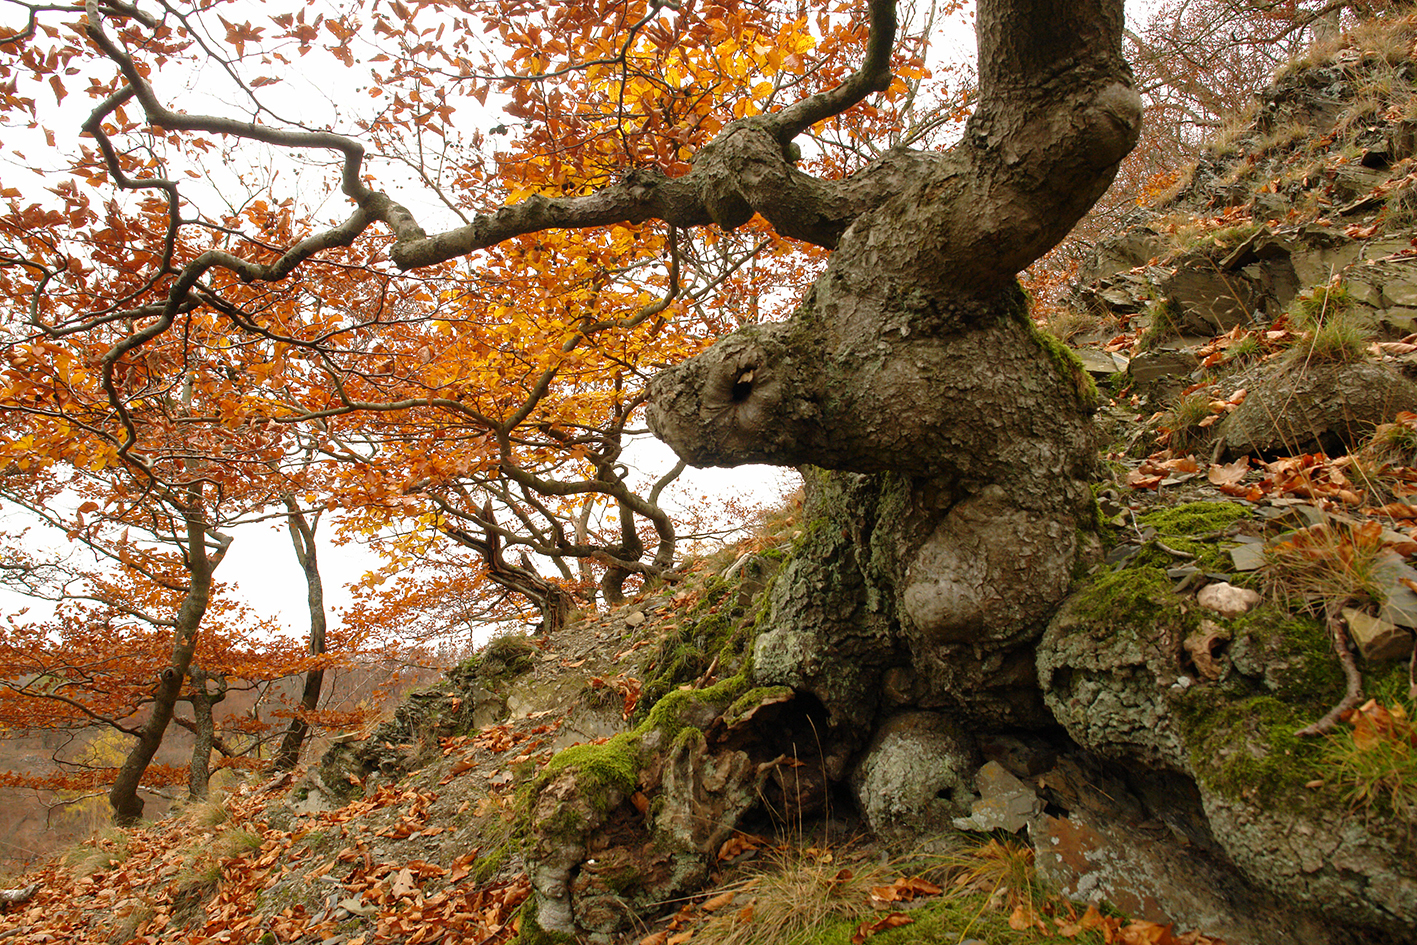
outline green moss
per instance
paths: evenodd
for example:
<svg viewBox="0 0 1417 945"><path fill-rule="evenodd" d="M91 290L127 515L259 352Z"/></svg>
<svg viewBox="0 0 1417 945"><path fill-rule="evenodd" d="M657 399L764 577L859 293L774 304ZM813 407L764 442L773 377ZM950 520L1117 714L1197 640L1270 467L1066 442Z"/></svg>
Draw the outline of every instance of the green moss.
<svg viewBox="0 0 1417 945"><path fill-rule="evenodd" d="M1032 336L1064 382L1076 392L1080 404L1085 411L1092 412L1099 408L1103 401L1094 381L1077 355L1064 343L1056 337L1040 330L1029 320L1027 320Z"/></svg>
<svg viewBox="0 0 1417 945"><path fill-rule="evenodd" d="M1263 667L1265 687L1281 699L1306 705L1321 711L1340 698L1346 688L1343 673L1326 630L1319 620L1311 616L1295 615L1277 606L1267 604L1233 620L1234 639L1255 646Z"/></svg>
<svg viewBox="0 0 1417 945"><path fill-rule="evenodd" d="M1189 503L1150 512L1137 517L1139 525L1156 529L1157 537L1171 549L1196 555L1195 565L1207 571L1229 570L1230 560L1216 540L1240 520L1250 517L1250 510L1236 503L1214 501ZM1181 563L1174 556L1153 546L1144 549L1134 561L1134 566L1149 565L1164 569Z"/></svg>
<svg viewBox="0 0 1417 945"><path fill-rule="evenodd" d="M538 785L544 785L567 769L576 769L578 783L583 794L603 813L609 808L609 796L617 792L623 796L632 793L635 787L640 765L639 753L640 739L637 733L620 733L601 745L587 744L574 745L561 751L548 762L538 780Z"/></svg>
<svg viewBox="0 0 1417 945"><path fill-rule="evenodd" d="M473 863L471 874L474 883L481 884L488 882L505 866L511 855L513 843L510 837L489 853L480 857Z"/></svg>
<svg viewBox="0 0 1417 945"><path fill-rule="evenodd" d="M1323 712L1308 705L1298 705L1267 695L1232 701L1216 701L1214 694L1197 687L1179 696L1176 716L1190 751L1190 763L1199 781L1224 796L1264 806L1332 803L1331 792L1305 787L1325 777L1323 738L1297 738L1294 733L1315 721Z"/></svg>
<svg viewBox="0 0 1417 945"><path fill-rule="evenodd" d="M539 926L536 920L536 896L532 895L524 903L519 914L519 931L515 940L516 945L574 945L576 938L565 933L547 931Z"/></svg>
<svg viewBox="0 0 1417 945"><path fill-rule="evenodd" d="M1101 574L1072 598L1068 606L1084 625L1104 634L1125 633L1135 635L1138 627L1151 627L1162 623L1175 624L1184 620L1179 600L1172 591L1172 583L1160 567L1142 566Z"/></svg>
<svg viewBox="0 0 1417 945"><path fill-rule="evenodd" d="M695 608L679 622L679 626L661 641L647 660L642 670L643 685L636 710L636 721L644 721L659 701L682 685L697 682L717 660L717 667L741 669L749 653L761 613L750 615L739 593L739 582L715 578L709 579Z"/></svg>
<svg viewBox="0 0 1417 945"><path fill-rule="evenodd" d="M1144 526L1153 526L1161 537L1184 537L1225 531L1237 521L1250 517L1250 511L1237 503L1217 502L1194 502L1156 510L1139 516L1138 521Z"/></svg>
<svg viewBox="0 0 1417 945"><path fill-rule="evenodd" d="M767 686L752 689L736 699L724 714L724 720L730 724L742 715L767 700L793 694L794 690L787 686Z"/></svg>
<svg viewBox="0 0 1417 945"><path fill-rule="evenodd" d="M732 703L750 689L750 683L745 673L721 681L705 690L675 690L659 701L636 732L642 732L652 729L660 730L669 739L675 739L686 726L692 726L691 715L717 716L723 707ZM704 712L694 712L695 707L707 707Z"/></svg>

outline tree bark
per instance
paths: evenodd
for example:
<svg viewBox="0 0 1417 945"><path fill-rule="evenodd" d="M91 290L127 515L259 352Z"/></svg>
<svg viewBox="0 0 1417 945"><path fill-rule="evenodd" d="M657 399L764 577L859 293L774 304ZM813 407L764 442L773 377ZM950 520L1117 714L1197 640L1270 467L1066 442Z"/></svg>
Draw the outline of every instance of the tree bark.
<svg viewBox="0 0 1417 945"><path fill-rule="evenodd" d="M160 746L173 714L195 652L198 632L210 599L213 572L224 557L231 541L229 537L213 531L207 527L199 485L188 490L188 503L179 509L186 526L184 549L190 580L187 593L179 608L173 631L173 643L167 666L160 671L154 690L150 714L138 731L137 742L125 759L109 792L109 800L114 812L115 823L126 825L136 822L142 815L145 801L137 794L141 779ZM209 535L215 542L215 550L209 556L207 542Z"/></svg>
<svg viewBox="0 0 1417 945"><path fill-rule="evenodd" d="M743 329L652 380L647 418L654 432L693 465L806 464L869 476L851 487L880 506L878 535L861 534L872 551L857 605L881 615L881 659L908 650L908 670L924 680L915 704L951 707L985 725L1043 724L1037 701L1018 698L1029 686L1031 644L1068 587L1073 568L1095 548L1089 474L1097 458L1091 422L1096 395L1084 371L1032 327L1015 275L1057 243L1105 190L1139 133L1141 106L1121 51L1123 20L1121 0L981 0L978 7L980 101L961 142L946 154L895 151L833 189L843 228L832 259L791 320ZM798 665L754 660L759 679L814 691L844 729L870 719L881 679L859 670L809 679ZM806 592L779 605L770 624L783 652L811 652L814 667L851 648L847 638L822 638L820 605ZM793 175L783 167L770 174L774 151L763 140L744 158L767 124L742 130L732 147L740 179L780 194ZM745 184L737 193L778 228L790 233L777 197ZM830 534L847 534L859 526L858 507L827 510ZM860 632L855 617L840 626L842 635ZM820 586L819 577L803 576L803 587Z"/></svg>
<svg viewBox="0 0 1417 945"><path fill-rule="evenodd" d="M307 605L310 621L309 652L312 657L319 657L326 652L327 617L324 604L323 585L318 563L315 536L318 525L318 513L311 522L300 510L293 496L286 494L287 524L297 559L305 576L307 587ZM273 770L289 770L297 764L303 743L309 732L309 714L317 710L325 671L319 667L306 670L300 703L287 728L272 763Z"/></svg>
<svg viewBox="0 0 1417 945"><path fill-rule="evenodd" d="M195 737L189 764L189 799L194 800L204 800L209 796L210 761L215 742L213 707L225 699L226 684L224 679L217 677L218 688L215 694L208 689L208 683L212 678L202 666L194 665L189 670L191 685L189 700L193 710L193 730Z"/></svg>

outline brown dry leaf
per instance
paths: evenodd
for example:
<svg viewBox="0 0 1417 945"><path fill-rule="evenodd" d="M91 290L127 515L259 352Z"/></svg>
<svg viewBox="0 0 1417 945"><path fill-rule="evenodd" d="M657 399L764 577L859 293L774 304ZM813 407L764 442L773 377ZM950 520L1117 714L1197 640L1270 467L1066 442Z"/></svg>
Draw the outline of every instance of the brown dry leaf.
<svg viewBox="0 0 1417 945"><path fill-rule="evenodd" d="M914 920L904 913L896 912L885 915L874 921L863 921L851 939L852 945L859 945L868 938L880 932L910 924L913 924Z"/></svg>
<svg viewBox="0 0 1417 945"><path fill-rule="evenodd" d="M1060 934L1066 937L1075 937L1084 931L1088 931L1103 927L1106 921L1097 908L1095 904L1090 903L1084 915L1080 918L1074 917L1067 920L1061 919L1055 919Z"/></svg>
<svg viewBox="0 0 1417 945"><path fill-rule="evenodd" d="M666 945L669 934L667 930L650 934L640 941L638 945Z"/></svg>
<svg viewBox="0 0 1417 945"><path fill-rule="evenodd" d="M714 912L732 903L736 895L735 891L726 891L710 899L701 905L701 909L706 912Z"/></svg>
<svg viewBox="0 0 1417 945"><path fill-rule="evenodd" d="M896 902L910 897L899 887L898 882L887 886L879 886L870 888L870 895L873 901L884 903Z"/></svg>
<svg viewBox="0 0 1417 945"><path fill-rule="evenodd" d="M1246 476L1249 471L1250 457L1246 455L1230 464L1215 464L1210 467L1207 473L1208 480L1213 484L1219 486L1232 485L1238 483Z"/></svg>
<svg viewBox="0 0 1417 945"><path fill-rule="evenodd" d="M1112 940L1120 945L1175 945L1175 939L1169 926L1146 921L1134 921L1119 930L1117 937Z"/></svg>
<svg viewBox="0 0 1417 945"><path fill-rule="evenodd" d="M406 867L400 870L390 888L390 897L397 900L414 894L417 889L412 872Z"/></svg>
<svg viewBox="0 0 1417 945"><path fill-rule="evenodd" d="M943 889L937 885L919 876L907 878L901 881L918 896L930 896L942 894Z"/></svg>
<svg viewBox="0 0 1417 945"><path fill-rule="evenodd" d="M758 849L761 845L756 839L744 834L735 834L722 844L717 855L717 859L722 860L730 859L750 851Z"/></svg>
<svg viewBox="0 0 1417 945"><path fill-rule="evenodd" d="M682 945L692 939L695 930L688 930L674 934L667 939L666 945Z"/></svg>
<svg viewBox="0 0 1417 945"><path fill-rule="evenodd" d="M1128 473L1127 484L1132 489L1155 489L1166 477L1160 474L1151 474L1141 469Z"/></svg>
<svg viewBox="0 0 1417 945"><path fill-rule="evenodd" d="M1034 928L1040 929L1046 932L1046 926L1030 906L1021 902L1012 912L1008 919L1009 926L1016 931L1022 931Z"/></svg>
<svg viewBox="0 0 1417 945"><path fill-rule="evenodd" d="M1413 520L1417 520L1417 507L1401 502L1393 502L1378 508L1376 511L1396 519Z"/></svg>

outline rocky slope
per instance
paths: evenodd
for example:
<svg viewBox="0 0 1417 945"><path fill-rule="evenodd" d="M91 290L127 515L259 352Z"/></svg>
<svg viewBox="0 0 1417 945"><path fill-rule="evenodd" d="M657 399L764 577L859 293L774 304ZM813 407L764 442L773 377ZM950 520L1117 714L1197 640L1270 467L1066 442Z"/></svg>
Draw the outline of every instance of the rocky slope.
<svg viewBox="0 0 1417 945"><path fill-rule="evenodd" d="M1054 312L1047 327L1068 340L1082 364L1055 345L1060 369L1100 383L1105 447L1095 527L1055 539L1097 551L1047 625L979 620L968 637L934 641L912 629L931 601L914 597L899 548L923 546L906 502L886 478L809 471L803 506L756 538L611 614L589 616L550 640L501 639L434 689L417 692L378 730L348 736L299 780L233 795L219 817L95 840L91 855L41 873L30 897L4 908L16 942L158 940L376 943L385 941L824 942L1029 941L1403 943L1417 925L1417 756L1410 657L1417 618L1417 386L1417 303L1416 22L1382 23L1283 73L1250 115L1211 147L1171 197L1099 253L1067 312ZM1047 540L1019 527L1018 556L1047 554ZM970 512L987 519L987 495Z"/></svg>

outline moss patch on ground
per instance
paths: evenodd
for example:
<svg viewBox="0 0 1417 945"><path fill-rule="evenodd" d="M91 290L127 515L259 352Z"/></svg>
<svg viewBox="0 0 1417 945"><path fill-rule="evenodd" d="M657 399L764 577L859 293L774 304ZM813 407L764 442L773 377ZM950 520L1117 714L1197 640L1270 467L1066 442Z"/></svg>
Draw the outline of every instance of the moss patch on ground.
<svg viewBox="0 0 1417 945"><path fill-rule="evenodd" d="M1136 635L1140 629L1148 629L1164 623L1179 624L1195 623L1197 618L1183 610L1180 599L1172 591L1172 582L1161 568L1153 566L1140 566L1101 574L1077 592L1067 605L1072 614L1080 620L1079 629L1088 629L1100 635L1123 633Z"/></svg>
<svg viewBox="0 0 1417 945"><path fill-rule="evenodd" d="M1196 556L1192 564L1206 571L1227 571L1230 567L1229 559L1217 540L1238 522L1251 517L1252 511L1238 503L1202 501L1152 511L1138 516L1137 522L1143 529L1154 528L1160 541L1175 550ZM1162 569L1187 563L1151 544L1143 548L1134 565L1153 565Z"/></svg>
<svg viewBox="0 0 1417 945"><path fill-rule="evenodd" d="M939 902L908 912L912 924L876 933L868 941L882 945L934 945L974 939L985 942L1018 941L1026 937L1028 942L1046 945L1102 945L1104 938L1099 931L1083 931L1074 936L1036 931L1027 934L1011 928L1008 914L990 905L990 896L980 893L944 896ZM839 922L824 927L815 934L792 945L850 945L858 927L856 922Z"/></svg>
<svg viewBox="0 0 1417 945"><path fill-rule="evenodd" d="M1229 702L1217 701L1211 693L1194 689L1179 700L1177 716L1189 745L1191 765L1200 781L1223 796L1265 806L1286 803L1308 807L1317 802L1331 804L1336 798L1331 790L1305 787L1311 783L1323 781L1330 769L1324 760L1324 738L1299 738L1294 734L1317 718L1310 708L1267 695Z"/></svg>

